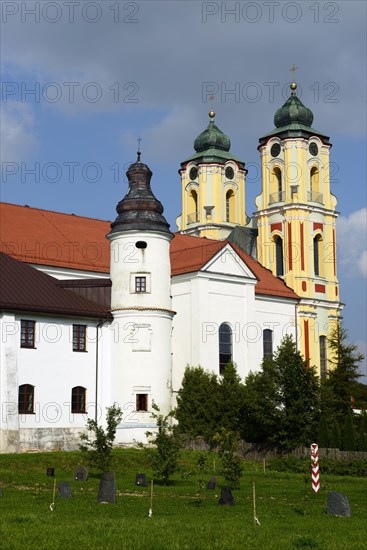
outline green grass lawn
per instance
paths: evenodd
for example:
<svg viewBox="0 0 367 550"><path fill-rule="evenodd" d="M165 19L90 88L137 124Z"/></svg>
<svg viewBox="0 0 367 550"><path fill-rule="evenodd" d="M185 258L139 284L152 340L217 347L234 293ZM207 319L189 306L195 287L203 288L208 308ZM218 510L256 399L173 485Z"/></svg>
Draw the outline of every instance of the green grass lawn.
<svg viewBox="0 0 367 550"><path fill-rule="evenodd" d="M321 490L319 494L312 494L310 478L306 484L303 474L280 473L268 471L264 474L262 465L246 461L240 489L233 492L236 502L234 507L218 506L222 480L217 471L218 487L216 491L203 490L202 503L198 505L196 475L186 477L179 473L174 476L172 484L165 486L154 483L153 517L149 518L150 487L135 487L135 474L145 472L149 481L153 475L142 450L115 450L115 467L117 482L117 504L99 504L96 499L99 483L98 474L91 472L87 482L78 482L73 479L75 468L85 460L80 453L53 453L10 455L0 455L0 479L2 484L0 545L3 550L23 548L41 550L66 549L129 549L140 550L191 549L285 549L302 548L363 550L367 545L366 478L323 476L320 462ZM347 494L352 510L352 517L329 517L326 512L327 493L331 489ZM56 482L65 481L70 483L73 493L72 499L62 499L56 496L54 512L49 510L52 501L54 478L46 476L47 467L54 467ZM197 452L185 452L182 460L183 468L190 468L195 462ZM253 480L256 485L257 516L261 525L253 526ZM211 457L205 477L207 481L213 474L213 459Z"/></svg>

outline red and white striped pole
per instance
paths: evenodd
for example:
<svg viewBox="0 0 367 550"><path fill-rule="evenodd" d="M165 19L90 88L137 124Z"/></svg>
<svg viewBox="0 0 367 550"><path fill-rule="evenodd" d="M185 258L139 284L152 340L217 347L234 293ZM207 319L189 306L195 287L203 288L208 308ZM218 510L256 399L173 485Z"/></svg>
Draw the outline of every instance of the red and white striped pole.
<svg viewBox="0 0 367 550"><path fill-rule="evenodd" d="M312 477L312 491L316 493L320 491L319 473L318 452L318 446L316 443L312 443L314 444L311 444L311 455Z"/></svg>

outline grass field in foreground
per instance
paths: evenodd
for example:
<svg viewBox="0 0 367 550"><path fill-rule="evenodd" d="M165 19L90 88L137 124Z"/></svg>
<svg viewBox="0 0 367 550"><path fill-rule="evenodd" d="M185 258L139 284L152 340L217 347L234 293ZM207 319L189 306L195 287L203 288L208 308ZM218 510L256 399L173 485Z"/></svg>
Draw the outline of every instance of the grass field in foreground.
<svg viewBox="0 0 367 550"><path fill-rule="evenodd" d="M216 474L219 488L215 491L204 489L202 503L198 506L196 474L185 478L178 472L173 478L173 483L167 486L154 484L153 516L149 519L150 487L135 487L135 474L144 472L150 481L152 474L142 450L123 449L115 451L115 466L117 485L116 504L98 504L96 498L99 481L98 474L91 472L87 482L78 482L73 479L75 468L85 460L80 453L53 453L10 455L0 455L0 479L2 484L0 541L2 550L26 548L41 550L67 549L100 550L119 549L150 550L250 549L254 550L312 548L327 550L349 549L362 550L367 546L366 478L323 476L321 463L321 492L312 494L310 479L305 480L303 475L263 471L263 465L245 461L240 489L233 492L236 502L234 507L217 505L223 480L217 472L213 472L214 454L210 458L205 480ZM327 493L331 489L347 494L352 510L352 517L329 517L326 512ZM52 501L54 478L46 476L47 467L54 467L56 482L67 481L72 486L73 498L65 500L56 496L54 512L50 511L49 506ZM197 452L185 452L182 459L183 468L187 470L195 463ZM253 526L253 480L256 485L257 516L261 525Z"/></svg>

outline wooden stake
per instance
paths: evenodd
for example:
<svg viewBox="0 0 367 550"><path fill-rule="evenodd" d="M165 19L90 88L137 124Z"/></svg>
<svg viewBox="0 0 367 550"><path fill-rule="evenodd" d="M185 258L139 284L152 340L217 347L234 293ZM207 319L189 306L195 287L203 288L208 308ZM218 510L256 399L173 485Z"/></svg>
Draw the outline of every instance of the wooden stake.
<svg viewBox="0 0 367 550"><path fill-rule="evenodd" d="M256 526L256 494L255 481L253 481L253 516L254 526Z"/></svg>
<svg viewBox="0 0 367 550"><path fill-rule="evenodd" d="M56 487L56 478L54 479L53 494L53 501L50 505L50 510L53 511L54 511L55 507L55 503Z"/></svg>
<svg viewBox="0 0 367 550"><path fill-rule="evenodd" d="M153 511L153 480L151 480L151 487L150 504L149 517L152 517Z"/></svg>

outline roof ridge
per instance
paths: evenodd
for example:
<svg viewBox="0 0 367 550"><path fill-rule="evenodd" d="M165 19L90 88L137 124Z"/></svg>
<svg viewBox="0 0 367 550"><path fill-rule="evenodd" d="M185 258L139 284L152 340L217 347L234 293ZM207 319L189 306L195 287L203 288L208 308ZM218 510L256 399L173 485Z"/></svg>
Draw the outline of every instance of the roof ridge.
<svg viewBox="0 0 367 550"><path fill-rule="evenodd" d="M2 204L16 207L21 208L28 208L34 210L36 210L42 212L46 212L67 216L72 216L78 218L90 219L91 220L109 223L111 223L111 220L107 220L88 216L81 215L73 213L69 213L52 210L51 210L44 208L39 208L27 205L23 205L12 203L11 203L4 201L0 201L0 205L3 205Z"/></svg>

